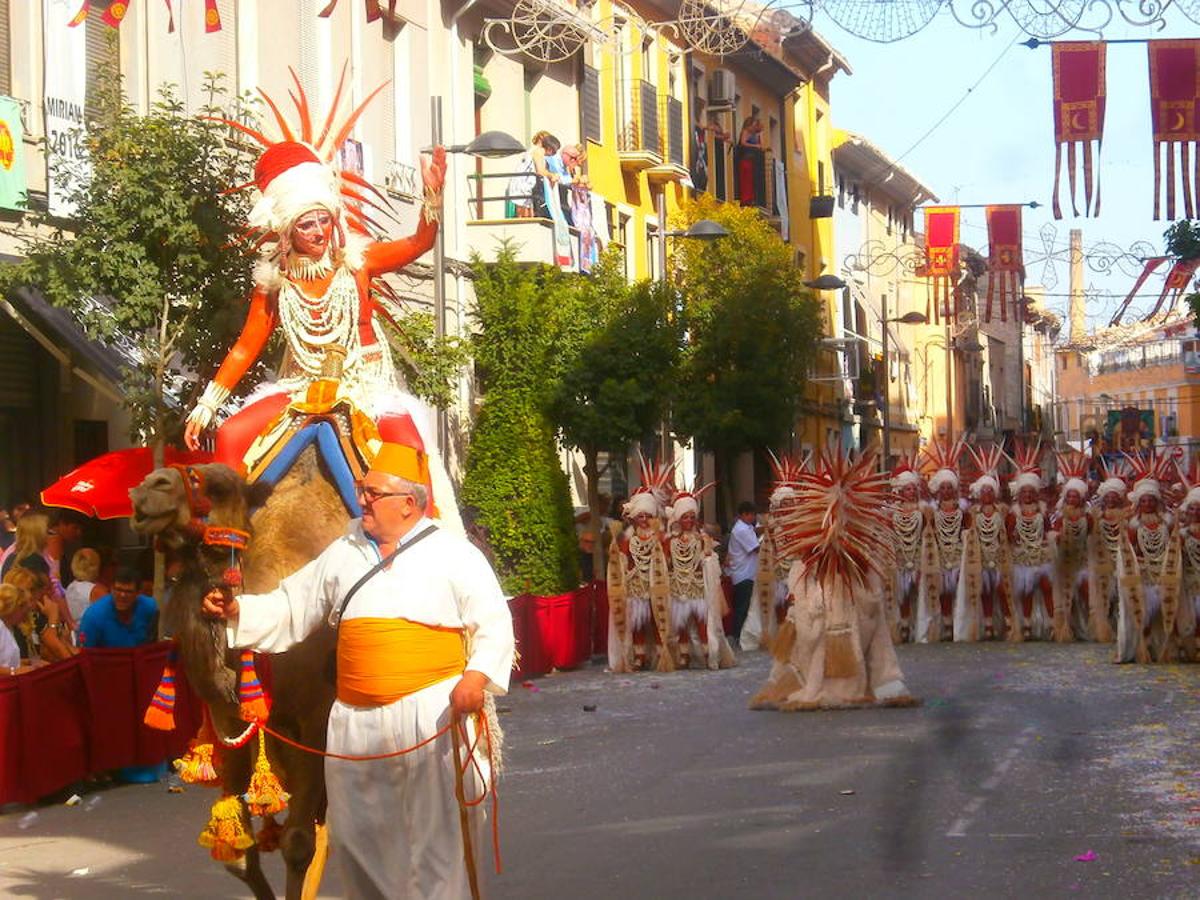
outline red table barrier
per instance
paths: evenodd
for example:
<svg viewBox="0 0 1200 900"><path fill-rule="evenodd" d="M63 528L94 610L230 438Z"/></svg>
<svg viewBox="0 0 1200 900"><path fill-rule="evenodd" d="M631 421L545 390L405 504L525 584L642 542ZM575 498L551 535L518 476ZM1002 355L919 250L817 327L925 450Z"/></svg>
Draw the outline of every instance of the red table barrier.
<svg viewBox="0 0 1200 900"><path fill-rule="evenodd" d="M71 659L15 676L0 677L0 802L33 802L88 775L126 766L151 765L181 754L199 727L201 706L190 690L182 672L177 673L176 729L171 732L158 732L141 724L144 711L159 681L170 644L163 642L126 650L86 650Z"/></svg>
<svg viewBox="0 0 1200 900"><path fill-rule="evenodd" d="M571 592L554 596L523 595L509 599L520 662L515 678L523 678L544 674L554 669L568 669L578 667L587 661L595 651L596 640L594 621L599 617L606 624L607 611L596 609L598 596L603 594L595 585L585 585Z"/></svg>

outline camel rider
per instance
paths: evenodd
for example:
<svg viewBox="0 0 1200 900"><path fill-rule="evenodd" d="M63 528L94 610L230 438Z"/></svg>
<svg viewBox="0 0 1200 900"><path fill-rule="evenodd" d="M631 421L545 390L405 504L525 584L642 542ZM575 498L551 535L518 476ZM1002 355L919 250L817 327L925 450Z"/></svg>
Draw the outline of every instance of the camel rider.
<svg viewBox="0 0 1200 900"><path fill-rule="evenodd" d="M439 515L460 529L452 487L438 456L431 451L430 411L400 385L383 325L406 314L383 276L403 269L433 247L440 218L446 157L442 147L421 160L425 199L414 234L398 240L376 240L369 234L370 210L393 215L361 177L337 167L338 152L349 131L342 127L331 141L313 138L309 118L293 129L276 113L285 140L273 142L257 131L229 122L265 147L254 169L255 202L249 216L250 235L262 244L242 332L188 417L184 440L193 449L277 331L286 347L276 380L260 387L216 431L216 459L255 480L279 481L304 449L314 444L352 517L360 514L353 486L382 441L404 444L430 454L432 515ZM362 111L362 106L350 115L351 124Z"/></svg>
<svg viewBox="0 0 1200 900"><path fill-rule="evenodd" d="M411 447L385 443L357 488L364 513L340 539L270 593L229 598L215 590L203 600L206 613L225 618L229 645L275 653L284 651L329 620L339 620L336 675L337 699L330 712L327 747L331 753L358 756L392 753L431 741L402 757L369 761L326 759L328 823L348 897L457 898L471 896L456 782L453 734L440 732L460 717L466 726L465 747L473 747L478 733L475 717L483 708L485 693L505 693L514 657L513 623L502 590L484 556L464 538L433 525L423 514L427 459ZM480 741L462 787L467 801L480 797L491 776L484 739ZM470 810L469 843L479 849L485 803ZM396 553L389 566L376 566Z"/></svg>

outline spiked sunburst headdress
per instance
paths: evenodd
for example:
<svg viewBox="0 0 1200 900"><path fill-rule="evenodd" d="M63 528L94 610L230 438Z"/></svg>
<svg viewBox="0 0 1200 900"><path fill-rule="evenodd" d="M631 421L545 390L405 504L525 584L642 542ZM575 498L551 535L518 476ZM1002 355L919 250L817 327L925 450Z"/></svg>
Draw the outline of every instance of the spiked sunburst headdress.
<svg viewBox="0 0 1200 900"><path fill-rule="evenodd" d="M1177 463L1180 478L1187 492L1179 506L1180 512L1185 512L1191 507L1200 506L1200 457L1193 456L1186 471Z"/></svg>
<svg viewBox="0 0 1200 900"><path fill-rule="evenodd" d="M918 487L922 484L922 479L915 458L907 454L901 454L891 472L891 487L896 490L911 485Z"/></svg>
<svg viewBox="0 0 1200 900"><path fill-rule="evenodd" d="M773 513L782 505L794 500L795 493L792 485L798 481L805 470L810 456L798 462L788 455L778 456L772 451L768 451L770 455L770 463L774 481L773 488L768 500L769 508Z"/></svg>
<svg viewBox="0 0 1200 900"><path fill-rule="evenodd" d="M386 83L373 90L338 126L337 121L345 86L348 66L344 66L331 106L320 130L316 131L307 96L295 71L288 69L296 91L288 91L300 121L295 128L267 92L258 90L271 113L281 137L274 141L257 129L240 122L224 119L219 120L265 148L256 164L253 181L231 188L230 192L253 188L257 193L243 237L278 269L290 248L290 230L296 219L317 207L328 210L336 219L332 252L354 255L353 235L365 237L384 230L372 214L395 220L389 201L366 178L339 165L340 153L367 105L382 91ZM257 273L261 282L267 273Z"/></svg>
<svg viewBox="0 0 1200 900"><path fill-rule="evenodd" d="M1085 453L1073 449L1065 451L1055 451L1057 465L1058 479L1061 486L1061 491L1057 506L1061 509L1068 493L1075 490L1080 496L1081 500L1086 500L1088 493L1087 475L1088 471L1088 459Z"/></svg>
<svg viewBox="0 0 1200 900"><path fill-rule="evenodd" d="M666 510L667 520L673 524L679 521L684 515L691 513L698 516L700 511L699 503L701 498L716 485L716 481L703 484L695 484L689 489L683 489L675 491Z"/></svg>
<svg viewBox="0 0 1200 900"><path fill-rule="evenodd" d="M1097 497L1101 499L1111 494L1118 495L1123 498L1128 494L1129 486L1123 470L1123 463L1119 460L1110 464L1107 460L1101 459L1100 464L1104 479L1097 489Z"/></svg>
<svg viewBox="0 0 1200 900"><path fill-rule="evenodd" d="M1040 463L1041 455L1041 440L1037 439L1032 445L1022 442L1018 442L1014 461L1017 468L1017 474L1013 480L1011 488L1014 496L1022 490L1028 488L1039 492L1043 486Z"/></svg>
<svg viewBox="0 0 1200 900"><path fill-rule="evenodd" d="M1146 456L1123 454L1134 481L1129 497L1135 508L1143 497L1152 496L1161 502L1163 498L1162 487L1173 478L1174 460L1166 455L1158 455L1152 449Z"/></svg>
<svg viewBox="0 0 1200 900"><path fill-rule="evenodd" d="M893 505L889 473L877 471L877 451L873 448L854 459L839 448L828 448L821 453L813 471L802 471L796 481L788 485L794 492L794 502L779 512L776 545L778 553L801 560L809 575L830 590L864 584L872 574L880 575L889 565L894 553L891 516Z"/></svg>

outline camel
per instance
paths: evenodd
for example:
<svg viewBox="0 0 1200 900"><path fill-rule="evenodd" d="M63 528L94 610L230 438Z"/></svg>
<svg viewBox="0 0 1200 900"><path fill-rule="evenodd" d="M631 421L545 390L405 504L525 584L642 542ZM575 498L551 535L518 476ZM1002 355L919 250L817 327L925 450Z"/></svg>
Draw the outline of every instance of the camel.
<svg viewBox="0 0 1200 900"><path fill-rule="evenodd" d="M282 578L308 563L344 532L350 515L323 472L314 447L308 447L274 489L263 483L248 484L229 467L217 464L154 470L131 494L134 512L130 522L137 533L156 537L182 570L166 601L163 617L165 632L176 638L180 662L188 681L207 706L217 733L227 740L244 733L248 725L238 715L238 651L229 651L223 624L203 617L200 600L231 564L231 549L204 545L197 512L208 506L207 525L240 529L253 535L241 559L244 591L256 594L274 589ZM334 646L334 631L326 626L287 652L270 656L269 679L273 703L269 721L271 728L308 747L324 750L328 715L336 693L325 672ZM291 797L278 843L287 871L286 897L292 900L315 895L315 883L305 888L305 877L318 846L317 824L325 819L324 759L266 736L267 757ZM256 761L256 739L237 749L221 748L221 786L225 795L245 793ZM225 865L261 900L276 897L262 870L259 847L252 846L242 859ZM244 825L249 833L249 816L243 808Z"/></svg>

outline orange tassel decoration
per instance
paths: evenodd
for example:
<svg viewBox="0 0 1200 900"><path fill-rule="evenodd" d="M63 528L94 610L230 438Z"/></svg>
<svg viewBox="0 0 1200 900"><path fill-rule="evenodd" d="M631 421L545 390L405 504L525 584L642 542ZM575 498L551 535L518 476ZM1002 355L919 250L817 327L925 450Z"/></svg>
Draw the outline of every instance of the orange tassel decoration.
<svg viewBox="0 0 1200 900"><path fill-rule="evenodd" d="M245 650L241 652L239 686L239 715L246 722L266 721L269 715L269 707L263 687L259 679L255 668L253 651Z"/></svg>
<svg viewBox="0 0 1200 900"><path fill-rule="evenodd" d="M144 724L153 729L165 731L172 731L176 728L173 713L176 697L176 666L177 660L176 651L173 646L167 658L159 684L144 715Z"/></svg>
<svg viewBox="0 0 1200 900"><path fill-rule="evenodd" d="M266 817L263 822L262 826L255 836L258 848L262 852L273 852L279 849L281 836L283 828L273 817Z"/></svg>
<svg viewBox="0 0 1200 900"><path fill-rule="evenodd" d="M258 752L253 773L247 791L243 797L252 815L264 817L273 815L286 809L290 795L283 789L282 784L272 770L266 753L264 733L260 728Z"/></svg>
<svg viewBox="0 0 1200 900"><path fill-rule="evenodd" d="M217 765L217 757L211 729L206 718L205 722L196 738L189 743L188 749L182 757L174 762L174 766L182 780L187 783L205 786L220 786L221 780Z"/></svg>
<svg viewBox="0 0 1200 900"><path fill-rule="evenodd" d="M210 854L214 860L225 863L235 861L243 857L246 849L254 845L255 839L246 831L241 801L236 795L224 795L213 804L208 824L198 838L199 845L210 849Z"/></svg>

